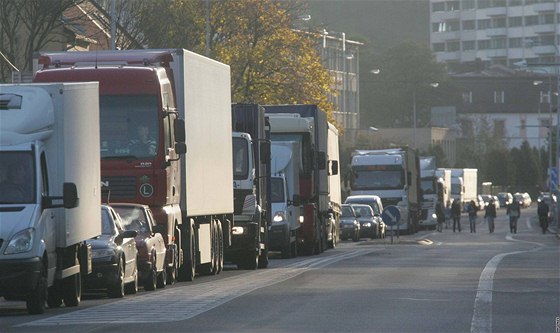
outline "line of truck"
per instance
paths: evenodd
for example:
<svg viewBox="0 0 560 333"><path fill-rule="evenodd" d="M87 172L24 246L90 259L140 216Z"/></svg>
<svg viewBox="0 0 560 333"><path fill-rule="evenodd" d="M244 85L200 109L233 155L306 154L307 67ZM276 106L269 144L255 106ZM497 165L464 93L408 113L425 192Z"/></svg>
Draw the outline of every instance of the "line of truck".
<svg viewBox="0 0 560 333"><path fill-rule="evenodd" d="M100 203L105 202L132 202L150 206L167 247L166 268L168 282L193 280L197 274L218 275L227 262L243 269L267 268L269 251L281 251L283 257L293 257L299 253L316 254L336 245L339 237L340 189L338 158L338 131L327 121L326 114L314 105L277 105L231 104L230 66L182 49L81 52L43 52L36 56L37 68L32 85L3 85L0 98L0 159L7 159L0 166L29 158L28 176L33 179L33 196L21 202L13 195L0 200L0 297L26 300L29 313L42 313L45 299L60 291L67 307L78 305L81 293L81 279L91 271L91 253L84 241L100 234ZM136 146L144 141L137 135L141 132L150 136L140 151ZM10 178L8 171L0 168L0 183Z"/></svg>

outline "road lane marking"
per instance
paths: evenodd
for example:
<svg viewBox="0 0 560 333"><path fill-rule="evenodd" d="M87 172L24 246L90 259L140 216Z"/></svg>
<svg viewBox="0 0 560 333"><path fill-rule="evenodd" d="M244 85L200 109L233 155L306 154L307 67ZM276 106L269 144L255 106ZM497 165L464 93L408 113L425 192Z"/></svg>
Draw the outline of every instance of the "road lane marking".
<svg viewBox="0 0 560 333"><path fill-rule="evenodd" d="M148 293L93 307L16 325L16 327L97 324L103 326L113 324L168 322L186 320L217 307L236 298L258 289L282 282L308 271L324 267L340 261L382 250L385 248L367 248L324 257L307 259L285 267L265 269L196 285L187 285L177 288L159 290L155 293ZM150 316L138 316L138 313L144 313L148 304L150 308Z"/></svg>
<svg viewBox="0 0 560 333"><path fill-rule="evenodd" d="M501 260L508 255L512 255L540 250L544 245L539 243L524 241L515 239L509 234L505 236L507 240L521 242L536 244L540 246L530 250L522 251L518 251L506 253L502 253L495 256L487 263L480 276L477 292L475 299L474 306L473 315L471 323L471 333L492 333L492 304L493 282L494 275Z"/></svg>

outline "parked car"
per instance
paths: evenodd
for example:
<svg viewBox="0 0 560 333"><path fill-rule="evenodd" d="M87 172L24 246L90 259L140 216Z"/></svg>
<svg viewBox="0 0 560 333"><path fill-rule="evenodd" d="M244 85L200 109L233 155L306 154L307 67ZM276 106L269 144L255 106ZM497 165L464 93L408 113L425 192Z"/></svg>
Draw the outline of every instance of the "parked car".
<svg viewBox="0 0 560 333"><path fill-rule="evenodd" d="M137 261L139 273L139 278L142 283L145 290L153 290L156 288L164 288L167 282L166 265L166 246L163 237L160 233L154 233L155 221L150 208L146 205L122 203L110 205L120 215L125 230L135 230L138 234L135 238L138 254Z"/></svg>
<svg viewBox="0 0 560 333"><path fill-rule="evenodd" d="M480 195L477 195L476 205L477 205L479 211L485 209L485 201L482 195L478 194Z"/></svg>
<svg viewBox="0 0 560 333"><path fill-rule="evenodd" d="M357 219L360 224L360 237L368 237L372 239L378 238L379 229L378 222L375 218L372 209L369 205L365 204L351 204L356 214Z"/></svg>
<svg viewBox="0 0 560 333"><path fill-rule="evenodd" d="M386 232L386 225L383 220L381 216L383 209L383 205L380 197L376 195L356 195L352 196L346 197L345 204L366 204L370 206L373 210L374 218L377 222L378 226L378 231L377 235L381 238L385 238Z"/></svg>
<svg viewBox="0 0 560 333"><path fill-rule="evenodd" d="M101 205L101 214L102 234L87 241L91 245L92 251L92 273L86 276L85 281L85 287L91 289L107 289L108 296L112 298L122 298L125 293L136 293L138 289L138 282L137 251L135 239L138 233L134 230L125 230L120 216L109 205Z"/></svg>
<svg viewBox="0 0 560 333"><path fill-rule="evenodd" d="M347 204L343 204L341 208L342 208L340 219L340 237L342 240L346 240L350 237L355 242L359 240L360 236L360 224L358 220L355 212L351 205Z"/></svg>
<svg viewBox="0 0 560 333"><path fill-rule="evenodd" d="M532 202L532 200L529 194L526 192L520 193L522 192L515 192L517 193L513 194L514 200L517 200L520 204L522 208L526 208L531 206Z"/></svg>
<svg viewBox="0 0 560 333"><path fill-rule="evenodd" d="M511 193L507 192L499 192L497 195L499 202L499 206L502 207L506 207L513 202L513 197Z"/></svg>
<svg viewBox="0 0 560 333"><path fill-rule="evenodd" d="M481 207L484 208L489 205L490 200L493 200L497 208L500 206L498 197L497 196L489 195L481 195L484 203L485 204Z"/></svg>

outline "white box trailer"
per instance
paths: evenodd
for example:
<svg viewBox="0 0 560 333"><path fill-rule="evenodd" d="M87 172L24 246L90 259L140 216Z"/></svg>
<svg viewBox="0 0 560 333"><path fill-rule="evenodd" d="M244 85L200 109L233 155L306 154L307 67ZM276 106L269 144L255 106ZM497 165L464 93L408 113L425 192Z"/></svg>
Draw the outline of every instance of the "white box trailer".
<svg viewBox="0 0 560 333"><path fill-rule="evenodd" d="M187 152L183 164L182 193L181 197L182 209L186 209L187 216L196 216L216 214L233 214L233 181L231 104L230 67L224 64L186 50L179 49L173 55L174 59L171 65L174 74L175 86L179 116L185 120L185 125Z"/></svg>
<svg viewBox="0 0 560 333"><path fill-rule="evenodd" d="M340 167L339 163L340 159L339 148L339 134L337 128L332 124L328 122L327 145L327 160L328 182L329 204L331 212L332 218L328 219L327 228L331 231L326 233L329 247L334 248L339 240L340 231L339 228L339 220L341 212L342 196L341 190Z"/></svg>
<svg viewBox="0 0 560 333"><path fill-rule="evenodd" d="M99 102L98 83L82 83L31 84L19 85L0 85L0 295L10 299L26 300L28 311L32 313L43 313L47 287L50 299L60 298L68 307L79 304L81 293L81 274L88 274L91 270L91 259L88 248L82 245L83 241L101 234L100 150L99 127ZM18 183L19 176L23 179L23 183Z"/></svg>

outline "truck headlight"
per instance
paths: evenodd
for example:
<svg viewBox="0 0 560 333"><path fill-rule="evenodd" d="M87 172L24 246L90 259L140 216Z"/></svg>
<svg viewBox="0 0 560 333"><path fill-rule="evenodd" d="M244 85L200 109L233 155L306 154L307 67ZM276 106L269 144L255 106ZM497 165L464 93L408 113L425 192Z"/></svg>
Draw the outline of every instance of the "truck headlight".
<svg viewBox="0 0 560 333"><path fill-rule="evenodd" d="M232 235L243 235L245 231L245 228L240 226L236 226L232 228Z"/></svg>
<svg viewBox="0 0 560 333"><path fill-rule="evenodd" d="M284 221L285 219L284 213L279 211L277 212L276 212L273 218L273 222L279 223Z"/></svg>
<svg viewBox="0 0 560 333"><path fill-rule="evenodd" d="M29 228L19 232L15 234L9 242L4 254L14 254L26 252L30 251L32 247L34 234L35 229Z"/></svg>
<svg viewBox="0 0 560 333"><path fill-rule="evenodd" d="M437 215L435 213L433 214L432 215L432 219L437 219Z"/></svg>
<svg viewBox="0 0 560 333"><path fill-rule="evenodd" d="M371 223L369 222L367 222L362 225L367 228L371 227Z"/></svg>
<svg viewBox="0 0 560 333"><path fill-rule="evenodd" d="M304 222L304 216L299 216L299 220L300 224L303 224Z"/></svg>

